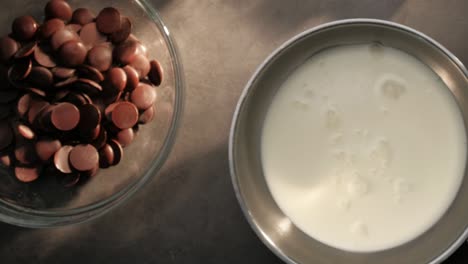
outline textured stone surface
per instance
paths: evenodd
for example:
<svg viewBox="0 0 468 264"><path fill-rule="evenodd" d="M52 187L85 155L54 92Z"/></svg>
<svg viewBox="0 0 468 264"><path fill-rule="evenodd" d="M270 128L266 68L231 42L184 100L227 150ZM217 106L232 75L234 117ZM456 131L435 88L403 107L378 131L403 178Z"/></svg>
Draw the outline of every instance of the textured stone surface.
<svg viewBox="0 0 468 264"><path fill-rule="evenodd" d="M257 238L244 219L236 200L230 182L227 157L227 143L229 127L236 102L244 86L258 64L280 44L301 31L324 22L342 18L361 17L379 18L400 22L422 31L443 44L468 65L468 20L466 16L468 5L466 0L429 1L423 0L340 0L297 0L293 1L277 0L225 0L150 0L158 8L178 45L186 76L186 101L185 114L176 145L160 176L153 180L128 202L98 219L76 226L44 230L32 230L15 227L0 223L0 263L121 263L230 264L245 263L266 264L281 263ZM468 262L468 246L464 245L447 263L461 264ZM2 2L0 6L9 5Z"/></svg>

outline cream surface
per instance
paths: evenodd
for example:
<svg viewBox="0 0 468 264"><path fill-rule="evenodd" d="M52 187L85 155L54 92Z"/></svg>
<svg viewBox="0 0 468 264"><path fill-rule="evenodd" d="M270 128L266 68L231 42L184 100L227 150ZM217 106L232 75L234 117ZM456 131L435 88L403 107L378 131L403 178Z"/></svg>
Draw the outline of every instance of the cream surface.
<svg viewBox="0 0 468 264"><path fill-rule="evenodd" d="M460 111L450 91L437 75L417 59L399 50L374 44L362 44L331 48L316 54L295 70L279 89L268 111L262 133L261 153L264 172L270 190L277 204L293 223L309 236L333 247L349 251L366 252L388 249L412 240L426 231L440 219L455 197L463 178L466 156L466 140L465 129Z"/></svg>

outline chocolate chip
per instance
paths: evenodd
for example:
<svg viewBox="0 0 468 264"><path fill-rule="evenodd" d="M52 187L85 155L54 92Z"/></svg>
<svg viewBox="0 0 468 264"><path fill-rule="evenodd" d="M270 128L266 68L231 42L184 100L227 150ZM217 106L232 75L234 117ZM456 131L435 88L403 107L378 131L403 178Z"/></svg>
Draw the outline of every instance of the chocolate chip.
<svg viewBox="0 0 468 264"><path fill-rule="evenodd" d="M105 34L110 34L116 32L120 29L121 25L121 17L120 12L116 9L112 7L107 7L103 9L102 9L100 13L98 15L96 19L96 21L97 27L99 31Z"/></svg>
<svg viewBox="0 0 468 264"><path fill-rule="evenodd" d="M56 67L52 69L52 72L55 77L59 79L66 79L74 76L76 70L72 68L58 67Z"/></svg>
<svg viewBox="0 0 468 264"><path fill-rule="evenodd" d="M15 55L19 48L19 47L16 41L9 37L4 37L0 38L0 62L4 63L8 61Z"/></svg>
<svg viewBox="0 0 468 264"><path fill-rule="evenodd" d="M73 173L69 174L61 175L60 180L60 182L64 187L69 188L74 186L80 181L81 177L80 173Z"/></svg>
<svg viewBox="0 0 468 264"><path fill-rule="evenodd" d="M24 124L18 124L17 129L18 133L25 138L31 140L35 138L35 134L33 130L31 128Z"/></svg>
<svg viewBox="0 0 468 264"><path fill-rule="evenodd" d="M124 42L115 47L114 51L113 49L113 54L114 58L117 62L125 65L130 64L138 53L137 50L138 46L136 41L130 41L128 40Z"/></svg>
<svg viewBox="0 0 468 264"><path fill-rule="evenodd" d="M32 98L30 94L25 94L18 100L17 107L17 112L20 118L24 118L29 110Z"/></svg>
<svg viewBox="0 0 468 264"><path fill-rule="evenodd" d="M123 68L127 76L127 82L126 89L131 92L132 91L138 86L139 82L139 78L140 78L137 71L132 67L128 65Z"/></svg>
<svg viewBox="0 0 468 264"><path fill-rule="evenodd" d="M79 171L85 172L93 169L97 167L99 163L99 155L95 147L89 144L81 144L74 147L71 151L69 156L69 160L72 167Z"/></svg>
<svg viewBox="0 0 468 264"><path fill-rule="evenodd" d="M32 99L30 103L30 107L28 113L28 122L31 124L35 123L36 119L38 115L43 109L49 105L49 103L41 99Z"/></svg>
<svg viewBox="0 0 468 264"><path fill-rule="evenodd" d="M37 43L35 42L31 42L22 46L15 55L15 59L18 59L27 57L31 55L34 51L37 45Z"/></svg>
<svg viewBox="0 0 468 264"><path fill-rule="evenodd" d="M54 155L54 162L55 168L59 170L60 172L68 174L68 173L72 173L72 170L70 166L69 159L70 153L73 149L73 147L69 145L65 145L67 146L62 146Z"/></svg>
<svg viewBox="0 0 468 264"><path fill-rule="evenodd" d="M120 43L126 40L127 40L131 33L132 29L132 25L131 20L127 17L122 17L121 20L121 26L119 30L115 32L110 35L110 40L114 43Z"/></svg>
<svg viewBox="0 0 468 264"><path fill-rule="evenodd" d="M122 68L115 67L115 68L110 69L107 73L106 79L107 79L108 86L111 90L111 92L116 93L117 93L124 90L127 84L127 76L125 72Z"/></svg>
<svg viewBox="0 0 468 264"><path fill-rule="evenodd" d="M80 32L80 37L82 41L88 49L90 49L95 46L101 43L105 43L107 39L106 40L106 36L100 33L97 28L96 23L90 23L83 26Z"/></svg>
<svg viewBox="0 0 468 264"><path fill-rule="evenodd" d="M100 149L101 148L106 144L107 140L107 133L106 129L103 128L99 130L99 133L97 137L93 140L92 145L96 147L96 149Z"/></svg>
<svg viewBox="0 0 468 264"><path fill-rule="evenodd" d="M55 139L44 139L37 141L35 144L35 148L37 155L41 161L46 161L50 160L61 147L61 144L59 140Z"/></svg>
<svg viewBox="0 0 468 264"><path fill-rule="evenodd" d="M149 80L155 85L158 86L161 84L162 80L163 72L162 68L160 64L157 60L153 60L151 61L150 62L150 71L148 75Z"/></svg>
<svg viewBox="0 0 468 264"><path fill-rule="evenodd" d="M34 52L34 58L36 62L42 66L49 68L55 67L56 65L56 63L52 56L45 52L42 47L37 46Z"/></svg>
<svg viewBox="0 0 468 264"><path fill-rule="evenodd" d="M70 20L72 16L72 10L70 6L66 1L60 0L51 0L46 4L45 11L46 17L49 19L54 18L58 18L63 20L66 21Z"/></svg>
<svg viewBox="0 0 468 264"><path fill-rule="evenodd" d="M39 177L39 173L37 168L21 167L16 167L14 171L15 171L15 175L18 180L26 183L31 182L35 180Z"/></svg>
<svg viewBox="0 0 468 264"><path fill-rule="evenodd" d="M102 86L97 83L91 80L82 78L78 78L73 84L76 89L84 92L88 94L96 94L102 91Z"/></svg>
<svg viewBox="0 0 468 264"><path fill-rule="evenodd" d="M139 110L145 110L149 108L153 105L156 100L157 95L155 90L154 87L144 83L140 83L131 94L130 98L132 103L134 103Z"/></svg>
<svg viewBox="0 0 468 264"><path fill-rule="evenodd" d="M71 40L63 44L60 48L59 55L63 64L66 66L70 67L74 67L84 63L85 59L86 59L87 51L86 47L80 42L76 40Z"/></svg>
<svg viewBox="0 0 468 264"><path fill-rule="evenodd" d="M85 64L80 66L77 68L78 74L78 76L81 78L89 79L98 83L104 81L104 77L102 73L97 69L91 66Z"/></svg>
<svg viewBox="0 0 468 264"><path fill-rule="evenodd" d="M54 87L58 89L63 89L61 88L67 87L71 85L77 81L79 79L75 76L73 76L65 80L58 82L54 84Z"/></svg>
<svg viewBox="0 0 468 264"><path fill-rule="evenodd" d="M69 30L64 28L57 31L52 35L51 40L51 45L54 50L58 50L63 44L72 40L76 40L80 39L76 32L72 31Z"/></svg>
<svg viewBox="0 0 468 264"><path fill-rule="evenodd" d="M92 22L94 20L95 16L92 11L86 8L79 8L75 10L72 15L72 22L75 23L82 25L85 25Z"/></svg>
<svg viewBox="0 0 468 264"><path fill-rule="evenodd" d="M141 78L145 76L147 76L150 71L150 64L146 56L139 54L137 54L133 59L130 64L138 73L140 77Z"/></svg>
<svg viewBox="0 0 468 264"><path fill-rule="evenodd" d="M132 141L133 141L135 136L134 132L132 128L126 128L128 129L121 130L121 131L117 133L117 140L121 145L123 147L129 146Z"/></svg>
<svg viewBox="0 0 468 264"><path fill-rule="evenodd" d="M0 158L0 164L1 164L6 167L8 168L9 167L12 165L12 159L9 154L5 154L7 155L2 155Z"/></svg>
<svg viewBox="0 0 468 264"><path fill-rule="evenodd" d="M108 144L109 144L113 151L114 156L113 163L110 165L117 165L121 160L123 156L123 149L119 142L113 139L111 140L110 140Z"/></svg>
<svg viewBox="0 0 468 264"><path fill-rule="evenodd" d="M72 92L70 92L62 98L59 100L63 102L68 102L73 104L78 107L80 106L88 103L87 99L80 93Z"/></svg>
<svg viewBox="0 0 468 264"><path fill-rule="evenodd" d="M13 82L23 80L27 78L30 73L32 68L32 64L31 60L26 58L27 59L18 60L12 65L8 71L8 77L11 82Z"/></svg>
<svg viewBox="0 0 468 264"><path fill-rule="evenodd" d="M155 113L155 109L154 105L152 106L141 113L139 119L139 123L142 124L146 124L152 121L154 117Z"/></svg>
<svg viewBox="0 0 468 264"><path fill-rule="evenodd" d="M107 168L114 164L114 153L113 149L110 144L105 144L99 151L99 164L100 168Z"/></svg>
<svg viewBox="0 0 468 264"><path fill-rule="evenodd" d="M101 114L99 110L95 105L91 104L84 104L79 107L80 115L81 116L80 121L77 127L79 133L84 135L88 137L89 132L95 130L96 127L100 124L101 120ZM96 136L92 135L94 136L92 137L98 137Z"/></svg>
<svg viewBox="0 0 468 264"><path fill-rule="evenodd" d="M104 46L95 46L89 51L88 56L88 61L90 65L94 67L100 71L106 71L111 67L112 63L112 49L108 47Z"/></svg>
<svg viewBox="0 0 468 264"><path fill-rule="evenodd" d="M138 111L137 107L133 104L129 102L118 102L115 106L112 111L111 118L114 125L119 128L122 129L130 128L134 126L138 121Z"/></svg>
<svg viewBox="0 0 468 264"><path fill-rule="evenodd" d="M39 89L30 87L31 88L27 88L27 91L30 93L35 95L39 97L46 97L46 93L43 91Z"/></svg>
<svg viewBox="0 0 468 264"><path fill-rule="evenodd" d="M24 165L31 165L37 161L38 159L35 149L32 143L26 141L21 144L16 146L16 148L14 152L16 161L21 164Z"/></svg>
<svg viewBox="0 0 468 264"><path fill-rule="evenodd" d="M53 75L51 71L44 67L39 66L35 66L33 67L32 67L31 71L28 77L29 82L34 86L40 88L44 89L48 89L52 86L53 82Z"/></svg>
<svg viewBox="0 0 468 264"><path fill-rule="evenodd" d="M53 19L48 20L43 23L38 30L38 34L40 38L46 39L50 38L53 34L59 30L63 29L65 26L63 20L57 18L53 18Z"/></svg>
<svg viewBox="0 0 468 264"><path fill-rule="evenodd" d="M78 24L69 24L65 26L65 29L78 33L79 33L82 28L82 26Z"/></svg>
<svg viewBox="0 0 468 264"><path fill-rule="evenodd" d="M70 103L61 103L55 106L52 111L51 116L51 122L55 128L61 131L69 131L75 128L78 124L80 120L80 113L77 107Z"/></svg>
<svg viewBox="0 0 468 264"><path fill-rule="evenodd" d="M21 16L17 18L13 21L12 28L12 32L14 37L19 40L26 41L31 39L35 36L36 32L38 29L38 25L34 18L30 16Z"/></svg>

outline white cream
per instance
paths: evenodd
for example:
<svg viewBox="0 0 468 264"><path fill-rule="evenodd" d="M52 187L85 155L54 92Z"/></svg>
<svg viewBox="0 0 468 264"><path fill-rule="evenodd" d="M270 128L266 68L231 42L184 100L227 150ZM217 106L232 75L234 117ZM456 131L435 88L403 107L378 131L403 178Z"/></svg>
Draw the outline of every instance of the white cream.
<svg viewBox="0 0 468 264"><path fill-rule="evenodd" d="M466 156L466 140L465 129L460 111L451 93L438 76L417 59L399 50L373 44L366 45L362 44L331 48L316 54L295 70L278 91L267 114L263 129L261 149L264 173L270 190L276 202L285 214L306 234L330 246L349 251L366 252L388 249L412 240L426 231L440 219L455 197L463 178Z"/></svg>

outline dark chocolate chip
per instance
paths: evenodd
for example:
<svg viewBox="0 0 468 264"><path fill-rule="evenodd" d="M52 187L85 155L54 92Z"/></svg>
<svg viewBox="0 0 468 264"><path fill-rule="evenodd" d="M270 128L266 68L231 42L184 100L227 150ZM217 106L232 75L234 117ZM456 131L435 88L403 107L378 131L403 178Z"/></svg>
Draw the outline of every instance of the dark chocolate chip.
<svg viewBox="0 0 468 264"><path fill-rule="evenodd" d="M106 36L100 33L97 28L96 23L90 23L83 26L80 32L80 37L85 46L89 49L101 43L105 43L107 40Z"/></svg>
<svg viewBox="0 0 468 264"><path fill-rule="evenodd" d="M46 39L50 38L53 34L59 30L63 29L65 26L63 20L57 18L53 18L44 22L40 27L38 31L38 34L40 38Z"/></svg>
<svg viewBox="0 0 468 264"><path fill-rule="evenodd" d="M61 103L55 106L54 107L51 114L51 122L55 128L61 131L69 131L75 128L78 124L80 120L80 113L77 107L70 103Z"/></svg>
<svg viewBox="0 0 468 264"><path fill-rule="evenodd" d="M100 149L101 148L106 144L107 140L107 133L106 129L102 128L99 131L99 133L96 139L93 140L92 145L96 147L96 149Z"/></svg>
<svg viewBox="0 0 468 264"><path fill-rule="evenodd" d="M105 34L111 34L119 30L120 30L121 24L121 17L120 12L116 9L112 7L107 7L103 9L102 9L100 13L98 15L96 19L96 21L97 27L99 31Z"/></svg>
<svg viewBox="0 0 468 264"><path fill-rule="evenodd" d="M19 40L26 41L32 39L35 35L38 28L38 25L34 18L30 16L21 16L17 18L13 21L12 28L12 32L14 37Z"/></svg>
<svg viewBox="0 0 468 264"><path fill-rule="evenodd" d="M117 133L117 140L121 145L123 147L129 146L132 141L133 141L135 136L134 132L132 128L126 128L128 129L121 130L121 131Z"/></svg>
<svg viewBox="0 0 468 264"><path fill-rule="evenodd" d="M101 148L99 150L99 164L100 168L107 168L114 164L114 153L113 149L110 144L106 144Z"/></svg>
<svg viewBox="0 0 468 264"><path fill-rule="evenodd" d="M160 85L162 81L163 71L162 67L158 61L157 60L153 60L151 61L150 62L150 71L148 75L149 80L155 85L158 86Z"/></svg>
<svg viewBox="0 0 468 264"><path fill-rule="evenodd" d="M72 15L72 22L75 23L82 25L85 25L92 22L94 20L95 16L92 11L86 8L79 8L75 10Z"/></svg>
<svg viewBox="0 0 468 264"><path fill-rule="evenodd" d="M35 144L35 148L37 155L41 161L46 161L50 160L61 147L61 144L59 140L55 139L44 139L37 141Z"/></svg>
<svg viewBox="0 0 468 264"><path fill-rule="evenodd" d="M34 86L46 90L50 89L53 83L53 75L51 71L44 67L39 66L36 66L32 67L31 72L28 77L28 81Z"/></svg>
<svg viewBox="0 0 468 264"><path fill-rule="evenodd" d="M55 67L56 65L56 63L52 56L47 53L46 53L44 49L38 46L37 46L34 52L34 58L36 62L42 66L49 68Z"/></svg>
<svg viewBox="0 0 468 264"><path fill-rule="evenodd" d="M58 67L56 67L52 69L52 72L55 77L59 79L66 79L74 76L76 70L72 68Z"/></svg>
<svg viewBox="0 0 468 264"><path fill-rule="evenodd" d="M137 71L132 67L128 65L123 68L127 76L127 82L126 89L131 92L132 91L138 86L140 77L139 76Z"/></svg>
<svg viewBox="0 0 468 264"><path fill-rule="evenodd" d="M78 24L69 24L65 26L65 29L78 33L79 33L82 28L82 26Z"/></svg>
<svg viewBox="0 0 468 264"><path fill-rule="evenodd" d="M136 105L139 110L145 110L149 108L153 105L156 100L157 95L155 90L154 87L144 83L140 83L137 87L131 94L131 102L132 102Z"/></svg>
<svg viewBox="0 0 468 264"><path fill-rule="evenodd" d="M141 113L139 119L139 123L142 124L146 124L152 121L154 117L155 113L155 107L154 105L149 108Z"/></svg>
<svg viewBox="0 0 468 264"><path fill-rule="evenodd" d="M41 99L39 99L33 98L30 103L30 107L28 113L28 122L31 124L35 123L36 119L38 115L43 109L49 105L49 103Z"/></svg>
<svg viewBox="0 0 468 264"><path fill-rule="evenodd" d="M140 77L141 78L145 78L143 77L147 76L150 71L150 65L149 61L147 57L143 55L137 54L131 62L130 65L131 66L137 71Z"/></svg>
<svg viewBox="0 0 468 264"><path fill-rule="evenodd" d="M89 79L98 83L104 81L104 77L102 73L97 69L91 66L85 64L80 66L77 68L78 74L78 76L81 78Z"/></svg>
<svg viewBox="0 0 468 264"><path fill-rule="evenodd" d="M68 173L72 173L72 172L69 161L70 152L72 151L73 147L68 145L64 146L62 146L54 155L54 162L55 168L59 170L60 172L68 174Z"/></svg>
<svg viewBox="0 0 468 264"><path fill-rule="evenodd" d="M38 168L22 167L16 167L14 171L15 171L15 175L18 180L22 182L28 183L36 180L39 176Z"/></svg>
<svg viewBox="0 0 468 264"><path fill-rule="evenodd" d="M4 63L8 61L15 55L19 48L18 43L13 39L9 37L4 37L0 38L0 62Z"/></svg>
<svg viewBox="0 0 468 264"><path fill-rule="evenodd" d="M42 98L46 97L46 93L42 90L35 88L27 88L27 91L30 93Z"/></svg>
<svg viewBox="0 0 468 264"><path fill-rule="evenodd" d="M73 85L76 89L84 92L91 95L96 94L102 91L102 86L97 83L91 80L82 78L78 78L73 84Z"/></svg>
<svg viewBox="0 0 468 264"><path fill-rule="evenodd" d="M121 20L121 26L119 30L115 32L110 35L110 40L114 43L120 43L128 39L132 30L132 25L131 20L127 17L122 17Z"/></svg>
<svg viewBox="0 0 468 264"><path fill-rule="evenodd" d="M132 41L128 40L116 46L114 50L113 51L113 56L115 60L119 63L126 65L131 63L135 58L138 53L137 50L138 46L136 41ZM139 76L142 77L144 76Z"/></svg>
<svg viewBox="0 0 468 264"><path fill-rule="evenodd" d="M24 118L29 110L31 102L31 98L32 98L30 94L25 94L18 100L17 107L17 112L20 118Z"/></svg>
<svg viewBox="0 0 468 264"><path fill-rule="evenodd" d="M20 124L17 125L17 130L20 135L24 138L30 140L34 139L35 138L35 134L33 130L28 126L20 123Z"/></svg>
<svg viewBox="0 0 468 264"><path fill-rule="evenodd" d="M51 40L51 45L54 50L58 50L62 45L72 40L76 40L80 39L76 32L64 28L57 31L52 35Z"/></svg>
<svg viewBox="0 0 468 264"><path fill-rule="evenodd" d="M35 50L37 46L37 42L33 41L23 45L14 56L15 59L19 59L27 57L31 55Z"/></svg>
<svg viewBox="0 0 468 264"><path fill-rule="evenodd" d="M70 67L74 67L84 63L85 60L87 55L87 50L83 43L80 42L76 40L70 40L61 46L59 51L59 55L63 64L66 66Z"/></svg>
<svg viewBox="0 0 468 264"><path fill-rule="evenodd" d="M80 115L81 116L80 121L77 127L79 133L85 135L85 137L88 137L87 133L88 134L92 131L100 124L101 120L101 114L98 108L92 104L84 104L79 107ZM96 135L92 135L93 137L97 137Z"/></svg>
<svg viewBox="0 0 468 264"><path fill-rule="evenodd" d="M84 172L92 170L98 166L99 162L99 155L95 147L89 144L81 144L74 147L71 151L69 156L69 160L72 167L79 171Z"/></svg>
<svg viewBox="0 0 468 264"><path fill-rule="evenodd" d="M123 156L123 149L119 142L113 139L111 140L110 140L108 144L110 145L113 151L114 155L114 159L112 164L110 165L117 165L121 160Z"/></svg>
<svg viewBox="0 0 468 264"><path fill-rule="evenodd" d="M99 45L94 47L89 51L88 56L88 61L90 65L94 67L100 71L106 71L111 67L112 63L112 49L103 45Z"/></svg>
<svg viewBox="0 0 468 264"><path fill-rule="evenodd" d="M21 144L16 146L14 153L17 162L24 165L31 165L37 161L38 159L34 146L31 142L26 141Z"/></svg>
<svg viewBox="0 0 468 264"><path fill-rule="evenodd" d="M119 128L122 129L130 128L134 126L138 121L139 116L138 115L138 111L137 107L133 104L129 102L118 102L115 106L112 111L111 118L114 125Z"/></svg>
<svg viewBox="0 0 468 264"><path fill-rule="evenodd" d="M117 93L124 90L127 84L127 76L125 72L122 68L114 67L116 68L111 68L107 73L106 77L107 85L110 90L111 93Z"/></svg>
<svg viewBox="0 0 468 264"><path fill-rule="evenodd" d="M26 58L26 59L17 60L9 69L8 72L8 77L10 81L11 82L20 81L26 79L30 73L32 68L32 64L31 60Z"/></svg>
<svg viewBox="0 0 468 264"><path fill-rule="evenodd" d="M78 77L74 76L71 77L63 81L55 83L54 86L55 88L60 89L71 86L73 84L78 80Z"/></svg>
<svg viewBox="0 0 468 264"><path fill-rule="evenodd" d="M71 19L72 15L72 10L70 6L66 1L60 0L51 0L46 4L45 9L45 13L47 18L49 19L53 18L57 18L61 19L65 21L69 21Z"/></svg>

